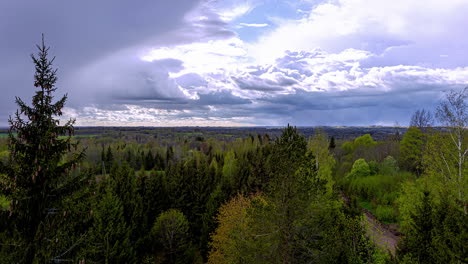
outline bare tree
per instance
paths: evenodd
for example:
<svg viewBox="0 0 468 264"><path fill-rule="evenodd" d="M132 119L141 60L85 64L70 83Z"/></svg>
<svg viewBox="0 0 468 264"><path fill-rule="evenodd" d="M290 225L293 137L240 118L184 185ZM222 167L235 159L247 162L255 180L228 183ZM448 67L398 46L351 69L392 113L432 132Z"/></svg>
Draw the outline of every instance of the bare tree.
<svg viewBox="0 0 468 264"><path fill-rule="evenodd" d="M468 106L467 102L468 94L468 86L463 89L458 91L452 90L446 93L446 100L441 102L437 109L436 114L437 119L444 125L447 127L451 142L457 151L451 158L456 159L457 169L456 173L458 177L457 181L458 197L463 204L465 213L467 213L467 206L465 194L466 189L466 181L464 173L466 165L465 162L468 152L468 147L466 143L468 120ZM450 157L443 157L444 161L447 163L446 158Z"/></svg>
<svg viewBox="0 0 468 264"><path fill-rule="evenodd" d="M423 131L427 128L433 125L433 118L431 112L427 110L423 109L418 110L412 115L410 123L410 127L416 127Z"/></svg>

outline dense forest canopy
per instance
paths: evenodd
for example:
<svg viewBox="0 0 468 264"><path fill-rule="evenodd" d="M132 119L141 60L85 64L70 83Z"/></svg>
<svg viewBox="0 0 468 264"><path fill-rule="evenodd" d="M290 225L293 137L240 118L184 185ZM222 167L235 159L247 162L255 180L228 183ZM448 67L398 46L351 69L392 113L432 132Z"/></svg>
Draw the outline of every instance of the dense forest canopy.
<svg viewBox="0 0 468 264"><path fill-rule="evenodd" d="M105 133L74 136L74 120L59 120L68 96L56 100L56 72L44 41L38 47L38 54L32 56L36 71L34 78L35 93L31 105L17 97L18 112L10 120L9 137L0 139L0 263L309 263L468 263L467 175L468 125L467 89L449 91L433 115L444 127L433 129L433 116L429 110L419 110L413 115L410 127L402 136L399 130L377 139L365 133L351 139L328 134L317 128L308 139L295 127L288 125L278 134L250 134L235 138L211 131L207 133L202 129L167 138L150 131L107 129Z"/></svg>

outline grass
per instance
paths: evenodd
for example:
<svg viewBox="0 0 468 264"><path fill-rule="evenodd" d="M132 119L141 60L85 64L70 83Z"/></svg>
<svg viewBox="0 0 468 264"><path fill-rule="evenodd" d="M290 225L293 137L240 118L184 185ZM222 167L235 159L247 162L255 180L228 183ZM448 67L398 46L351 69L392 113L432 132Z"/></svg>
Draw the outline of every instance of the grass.
<svg viewBox="0 0 468 264"><path fill-rule="evenodd" d="M348 192L355 194L358 198L358 202L361 207L367 209L373 214L382 222L387 224L392 223L397 223L398 219L398 212L395 207L395 202L398 197L402 183L414 179L414 175L407 172L398 172L390 175L374 175L363 177L348 178L346 184Z"/></svg>
<svg viewBox="0 0 468 264"><path fill-rule="evenodd" d="M377 219L381 222L385 224L390 224L397 223L397 213L393 207L392 206L384 205L373 205L370 201L366 200L361 200L359 201L358 202L359 206L367 210L377 217Z"/></svg>
<svg viewBox="0 0 468 264"><path fill-rule="evenodd" d="M374 210L370 202L371 201L362 200L357 203L361 206L361 207L366 209L374 214Z"/></svg>
<svg viewBox="0 0 468 264"><path fill-rule="evenodd" d="M382 222L387 223L385 224L391 223L395 223L397 219L397 215L394 208L390 206L382 205L378 205L375 212L376 217Z"/></svg>

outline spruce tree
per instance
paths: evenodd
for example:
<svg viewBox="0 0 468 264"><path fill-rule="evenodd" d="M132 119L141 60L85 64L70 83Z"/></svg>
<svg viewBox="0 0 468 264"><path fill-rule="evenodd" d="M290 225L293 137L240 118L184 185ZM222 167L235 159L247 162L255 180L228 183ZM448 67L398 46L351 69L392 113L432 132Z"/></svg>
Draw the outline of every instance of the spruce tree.
<svg viewBox="0 0 468 264"><path fill-rule="evenodd" d="M88 245L84 253L87 264L88 262L93 263L135 263L135 253L130 240L130 235L131 231L125 220L124 213L124 208L122 203L118 197L114 194L111 189L107 189L105 193L100 198L96 205L93 226L90 231L86 245Z"/></svg>
<svg viewBox="0 0 468 264"><path fill-rule="evenodd" d="M71 193L76 186L79 175L72 172L84 155L84 150L78 150L78 143L72 141L75 120L70 120L61 126L57 117L61 116L63 108L67 99L67 94L54 103L54 94L56 90L57 70L52 67L54 58L48 59L49 47L45 47L43 35L41 45L37 45L38 51L37 55L31 55L35 68L34 85L37 89L32 99L32 106L27 105L22 99L16 97L16 103L19 107L14 117L10 117L9 142L10 159L3 182L2 190L11 202L9 222L11 231L17 234L19 241L7 250L20 263L31 263L40 259L37 255L41 247L46 247L45 243L52 240L47 230L52 228L54 216L61 210L60 203L65 196ZM58 137L68 135L64 138Z"/></svg>

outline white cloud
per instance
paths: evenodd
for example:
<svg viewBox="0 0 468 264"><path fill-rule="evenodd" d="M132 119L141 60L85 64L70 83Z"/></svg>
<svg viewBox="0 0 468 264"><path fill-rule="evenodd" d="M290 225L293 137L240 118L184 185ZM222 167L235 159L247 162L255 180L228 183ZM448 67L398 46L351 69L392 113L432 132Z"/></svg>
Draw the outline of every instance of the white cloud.
<svg viewBox="0 0 468 264"><path fill-rule="evenodd" d="M240 23L238 24L242 27L249 27L260 28L269 26L269 24L263 23Z"/></svg>
<svg viewBox="0 0 468 264"><path fill-rule="evenodd" d="M100 108L96 106L89 106L78 110L70 108L64 108L64 119L79 117L76 122L76 126L170 126L247 126L252 125L251 120L247 118L239 117L226 118L218 117L208 117L198 116L197 113L187 110L168 110L149 108L133 105L125 105L125 110L108 110Z"/></svg>
<svg viewBox="0 0 468 264"><path fill-rule="evenodd" d="M107 125L225 125L233 126L241 124L282 125L286 122L303 125L391 124L398 119L402 124L415 108L434 106L444 90L468 85L468 68L466 62L444 65L443 61L454 62L453 58L462 60L468 55L456 56L468 42L458 35L460 30L449 31L457 22L466 5L464 1L430 1L422 3L414 0L390 2L379 0L337 0L316 6L301 20L278 20L279 26L255 43L245 43L239 36L223 35L223 29L233 25L259 27L265 24L240 23L236 19L251 11L252 5L218 11L205 5L188 16L188 21L196 25L187 29L202 30L191 35L191 41L156 47L137 59L105 59L88 67L76 79L79 86L98 87L103 98L107 95L122 99L121 106L99 104L70 113L88 124L102 122ZM452 36L459 41L459 47L448 50L445 44L436 44L440 40ZM426 58L428 53L437 58L435 64Z"/></svg>
<svg viewBox="0 0 468 264"><path fill-rule="evenodd" d="M237 38L232 38L224 40L215 40L204 42L200 42L172 47L168 47L158 48L151 51L146 55L142 57L143 60L150 61L171 58L181 60L183 60L185 69L177 74L173 74L172 76L182 75L190 72L203 73L213 73L221 71L235 71L242 64L248 61L247 53L244 42Z"/></svg>
<svg viewBox="0 0 468 264"><path fill-rule="evenodd" d="M319 47L329 52L336 53L348 48L352 48L369 51L376 54L380 54L390 47L406 46L410 51L405 54L414 59L410 61L417 64L421 58L411 54L425 52L430 45L437 56L441 54L448 54L443 49L451 45L445 41L454 41L459 43L454 45L459 50L468 42L464 35L462 25L467 24L468 20L465 14L468 10L468 1L462 0L449 0L445 1L433 0L426 1L412 0L398 0L394 1L380 0L338 0L321 4L313 7L308 16L299 20L285 20L274 31L263 36L250 47L250 53L262 62L271 62L276 55L281 55L285 50L308 51ZM442 41L445 45L433 45ZM391 55L403 54L399 52ZM441 49L441 53L436 52Z"/></svg>
<svg viewBox="0 0 468 264"><path fill-rule="evenodd" d="M225 21L229 22L234 20L249 13L254 7L255 6L251 3L250 2L246 2L226 8L223 10L219 11L219 14L221 18Z"/></svg>

